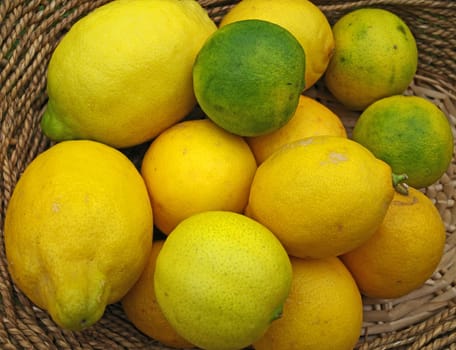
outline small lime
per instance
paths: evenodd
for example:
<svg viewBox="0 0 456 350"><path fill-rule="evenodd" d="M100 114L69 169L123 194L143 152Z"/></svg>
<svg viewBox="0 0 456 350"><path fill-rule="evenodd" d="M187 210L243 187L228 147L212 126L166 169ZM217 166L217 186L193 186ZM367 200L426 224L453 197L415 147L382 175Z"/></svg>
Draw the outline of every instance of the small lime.
<svg viewBox="0 0 456 350"><path fill-rule="evenodd" d="M194 89L197 100L201 107L208 117L225 130L241 136L255 136L273 131L284 125L293 115L297 107L300 94L304 90L305 56L304 50L295 37L285 28L264 20L245 20L229 24L217 30L206 42L197 56L193 69Z"/></svg>

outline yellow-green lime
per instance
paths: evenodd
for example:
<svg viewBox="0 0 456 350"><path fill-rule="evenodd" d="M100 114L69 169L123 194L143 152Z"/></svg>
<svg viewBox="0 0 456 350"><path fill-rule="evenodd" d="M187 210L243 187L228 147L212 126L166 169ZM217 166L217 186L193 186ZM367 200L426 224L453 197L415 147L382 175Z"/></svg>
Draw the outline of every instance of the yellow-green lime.
<svg viewBox="0 0 456 350"><path fill-rule="evenodd" d="M450 124L445 114L432 102L422 97L397 95L381 99L367 108L356 122L353 132L353 139L366 147L377 157L385 161L391 166L394 173L399 174L405 173L408 177L407 183L412 187L421 188L431 185L440 178L447 169L451 161L453 153L453 136Z"/></svg>
<svg viewBox="0 0 456 350"><path fill-rule="evenodd" d="M362 110L375 101L381 98L402 93L411 82L416 72L418 57L416 42L412 33L406 23L394 13L383 9L373 8L362 8L351 12L339 19L333 27L335 42L335 52L329 63L325 76L326 85L333 95L348 108L355 110Z"/></svg>
<svg viewBox="0 0 456 350"><path fill-rule="evenodd" d="M185 117L196 105L192 83L192 67L196 56L207 37L216 30L216 26L198 2L193 0L115 0L98 8L74 24L54 51L48 67L47 90L49 101L41 123L42 130L50 138L57 141L68 139L92 139L117 147L128 147L150 140L162 131Z"/></svg>
<svg viewBox="0 0 456 350"><path fill-rule="evenodd" d="M203 110L212 121L229 132L242 136L255 136L273 131L284 125L293 115L297 107L300 94L304 90L305 56L303 48L297 40L289 31L278 25L267 21L253 19L231 23L218 29L206 42L197 56L193 70L194 89L197 100Z"/></svg>
<svg viewBox="0 0 456 350"><path fill-rule="evenodd" d="M154 281L156 297L161 309L171 325L180 335L196 346L205 349L231 350L244 348L252 343L262 335L273 320L280 316L283 306L291 288L292 272L290 259L283 247L273 233L261 224L241 214L224 211L208 211L185 218L168 236L156 260Z"/></svg>

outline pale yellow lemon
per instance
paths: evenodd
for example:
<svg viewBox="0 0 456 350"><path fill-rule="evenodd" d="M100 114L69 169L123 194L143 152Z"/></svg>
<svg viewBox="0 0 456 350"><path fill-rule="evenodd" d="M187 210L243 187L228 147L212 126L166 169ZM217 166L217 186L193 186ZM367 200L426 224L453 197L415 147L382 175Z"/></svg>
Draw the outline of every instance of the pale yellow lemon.
<svg viewBox="0 0 456 350"><path fill-rule="evenodd" d="M244 348L259 338L276 318L280 316L285 301L290 290L292 275L290 260L285 250L273 233L261 224L241 214L224 211L206 211L192 216L182 221L167 238L157 258L154 279L156 298L165 316L177 332L186 339L200 348L226 350Z"/></svg>

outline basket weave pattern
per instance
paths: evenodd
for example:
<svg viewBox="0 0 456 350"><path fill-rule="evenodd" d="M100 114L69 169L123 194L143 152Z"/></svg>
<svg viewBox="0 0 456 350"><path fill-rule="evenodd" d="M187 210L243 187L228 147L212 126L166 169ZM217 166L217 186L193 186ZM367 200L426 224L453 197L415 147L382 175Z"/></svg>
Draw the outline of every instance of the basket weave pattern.
<svg viewBox="0 0 456 350"><path fill-rule="evenodd" d="M65 331L56 326L45 312L35 307L13 284L8 274L3 242L3 228L6 208L15 185L22 172L34 157L51 145L40 129L39 124L47 99L45 90L47 65L54 48L62 37L79 18L109 0L0 0L0 317L0 349L169 349L137 331L127 319L118 304L109 306L103 318L91 328L77 333ZM364 328L357 349L456 349L456 163L454 158L448 170L438 182L424 190L436 205L446 225L447 239L445 254L438 269L423 287L402 298L391 300L373 300L365 298ZM410 27L417 41L419 53L419 63L416 78L405 93L425 97L431 100L447 114L456 135L456 1L406 0L380 0L348 1L314 0L332 24L345 13L359 7L380 7L398 14ZM321 81L305 93L321 101L341 117L350 135L358 114L345 110L328 92ZM199 0L216 24L237 1L219 0ZM136 149L126 151L134 159Z"/></svg>

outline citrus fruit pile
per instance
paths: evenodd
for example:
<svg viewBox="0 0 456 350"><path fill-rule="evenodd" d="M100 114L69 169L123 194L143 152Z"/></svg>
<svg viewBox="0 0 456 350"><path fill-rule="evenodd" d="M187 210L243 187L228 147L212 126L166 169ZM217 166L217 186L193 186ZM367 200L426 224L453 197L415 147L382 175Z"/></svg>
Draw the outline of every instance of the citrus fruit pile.
<svg viewBox="0 0 456 350"><path fill-rule="evenodd" d="M453 135L446 115L427 98L403 95L416 73L418 54L415 40L407 25L392 12L367 7L345 14L331 27L323 12L309 0L242 0L229 10L218 26L196 0L113 0L80 19L61 40L49 62L47 88L49 98L41 123L42 131L55 143L31 162L14 188L5 219L5 247L10 274L17 287L35 304L46 311L61 328L77 331L90 327L102 317L107 305L120 302L127 318L142 332L170 347L230 350L252 346L258 350L352 349L359 339L363 322L363 296L375 298L399 298L418 288L433 274L443 256L446 234L444 223L432 201L419 190L440 180L453 157ZM347 132L340 117L322 102L305 94L320 80L342 106L360 113L352 133ZM138 164L127 156L127 150L142 145L145 149Z"/></svg>

